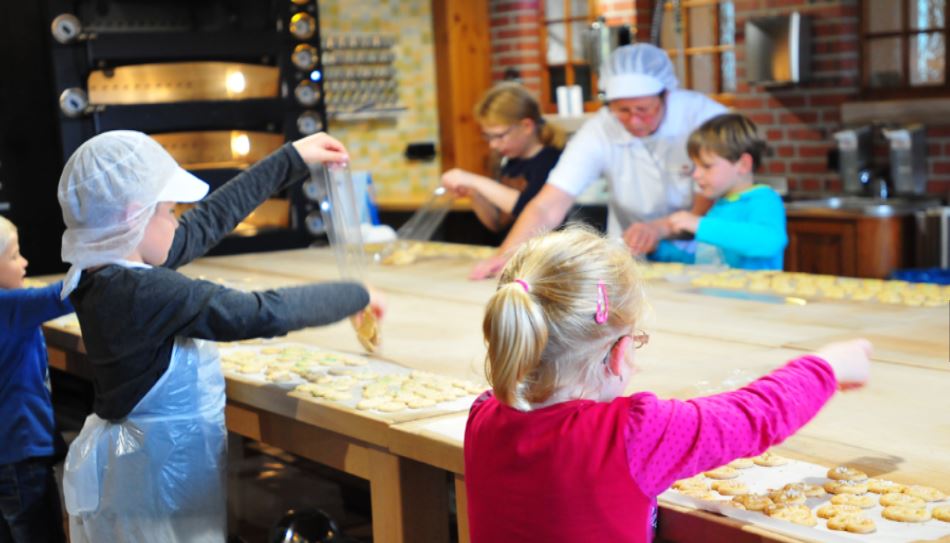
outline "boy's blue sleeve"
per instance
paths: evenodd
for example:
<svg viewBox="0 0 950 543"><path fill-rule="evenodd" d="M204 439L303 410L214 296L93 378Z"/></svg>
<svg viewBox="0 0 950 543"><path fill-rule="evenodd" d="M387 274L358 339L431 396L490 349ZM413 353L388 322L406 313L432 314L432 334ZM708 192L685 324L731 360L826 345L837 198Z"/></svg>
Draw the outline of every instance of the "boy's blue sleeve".
<svg viewBox="0 0 950 543"><path fill-rule="evenodd" d="M695 244L691 242L665 240L661 240L654 251L648 255L648 260L656 262L677 262L689 264L694 264L696 259L695 248Z"/></svg>
<svg viewBox="0 0 950 543"><path fill-rule="evenodd" d="M745 217L732 217L730 212L714 214L701 218L695 239L748 257L768 257L782 252L787 244L786 219L784 206L778 194L770 189L757 190L745 207ZM740 209L737 203L727 207Z"/></svg>
<svg viewBox="0 0 950 543"><path fill-rule="evenodd" d="M60 300L60 294L62 287L62 280L53 284L40 288L32 288L0 290L0 322L3 330L22 330L37 327L49 320L56 318L74 311L69 300Z"/></svg>

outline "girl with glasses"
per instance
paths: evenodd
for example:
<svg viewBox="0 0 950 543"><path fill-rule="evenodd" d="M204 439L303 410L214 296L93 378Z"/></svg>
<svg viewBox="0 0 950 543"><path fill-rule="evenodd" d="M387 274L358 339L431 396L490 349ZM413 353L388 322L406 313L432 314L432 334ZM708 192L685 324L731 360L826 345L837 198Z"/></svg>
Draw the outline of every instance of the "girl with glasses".
<svg viewBox="0 0 950 543"><path fill-rule="evenodd" d="M475 116L482 129L483 137L491 149L501 159L500 176L496 180L457 168L444 172L441 184L458 196L470 196L475 215L486 228L503 236L530 200L540 191L558 160L564 144L565 134L544 121L538 101L521 84L506 82L493 87L475 107Z"/></svg>
<svg viewBox="0 0 950 543"><path fill-rule="evenodd" d="M647 392L624 396L634 372L634 350L646 343L647 336L637 330L644 301L636 265L623 244L609 241L583 227L570 226L563 230L530 240L513 255L501 275L498 287L487 306L482 328L487 344L486 375L493 389L475 400L469 415L464 442L465 474L471 542L476 543L503 541L534 542L569 541L651 542L656 520L656 497L675 481L720 466L738 458L757 455L793 434L814 416L840 385L860 385L868 379L870 345L865 339L829 345L814 355L802 356L739 390L686 401L661 399Z"/></svg>

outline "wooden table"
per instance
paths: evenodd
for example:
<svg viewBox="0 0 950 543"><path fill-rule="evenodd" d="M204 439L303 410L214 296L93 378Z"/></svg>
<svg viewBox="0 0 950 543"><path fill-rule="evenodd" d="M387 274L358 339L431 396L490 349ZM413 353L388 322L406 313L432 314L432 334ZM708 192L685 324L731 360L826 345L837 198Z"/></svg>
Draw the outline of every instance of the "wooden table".
<svg viewBox="0 0 950 543"><path fill-rule="evenodd" d="M848 464L905 483L924 483L950 490L950 428L945 423L950 389L950 315L947 308L907 308L866 303L820 302L797 306L718 298L692 293L683 285L651 281L647 288L654 314L643 323L651 335L650 345L637 353L640 370L628 391L650 390L664 397L688 397L719 388L736 386L830 340L867 335L879 344L870 384L866 388L836 396L812 422L778 448L784 455L825 465ZM267 387L252 387L229 378L228 425L234 431L371 480L375 541L447 541L447 523L437 519L447 515L445 472L455 476L460 541L467 541L461 432L465 413L391 423L294 400ZM390 311L382 327L384 342L380 357L409 367L470 379L481 379L485 351L480 329L484 303L495 289L494 281L471 282L466 279L471 260L429 260L402 267L370 267L367 280L387 294ZM333 279L338 275L329 250L306 250L207 258L183 268L183 272L236 284L279 285ZM672 541L784 541L788 538L718 516L662 503L660 536ZM360 352L347 323L293 333L288 338L344 351ZM82 346L68 332L48 330L52 365L68 369ZM433 425L457 426L453 435L431 430Z"/></svg>

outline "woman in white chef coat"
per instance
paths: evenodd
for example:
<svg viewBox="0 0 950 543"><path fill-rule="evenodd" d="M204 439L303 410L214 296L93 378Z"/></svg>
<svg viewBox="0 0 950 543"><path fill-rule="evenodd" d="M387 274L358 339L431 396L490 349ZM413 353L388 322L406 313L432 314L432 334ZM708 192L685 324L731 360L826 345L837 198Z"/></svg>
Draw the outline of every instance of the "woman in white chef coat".
<svg viewBox="0 0 950 543"><path fill-rule="evenodd" d="M505 263L507 254L527 239L561 224L578 196L595 180L605 177L609 190L608 213L608 235L623 238L633 254L647 254L654 249L658 241L671 235L665 217L685 208L702 215L711 203L699 196L694 196L691 176L692 163L687 153L686 142L691 132L706 120L727 110L701 93L679 88L673 65L665 51L649 44L640 43L617 48L608 59L606 78L606 105L570 139L556 167L551 171L546 184L520 215L495 256L478 264L471 273L471 278L480 279L497 274Z"/></svg>

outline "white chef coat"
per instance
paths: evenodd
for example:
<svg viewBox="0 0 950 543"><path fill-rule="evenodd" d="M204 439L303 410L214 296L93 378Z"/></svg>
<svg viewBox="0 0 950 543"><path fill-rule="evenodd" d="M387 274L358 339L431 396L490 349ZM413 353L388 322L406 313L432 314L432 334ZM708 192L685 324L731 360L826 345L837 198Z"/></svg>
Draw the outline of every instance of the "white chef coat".
<svg viewBox="0 0 950 543"><path fill-rule="evenodd" d="M608 235L620 236L632 223L653 220L691 206L693 189L691 176L692 164L685 146L691 132L709 118L727 111L725 107L700 93L687 90L675 90L667 93L664 118L655 133L645 138L638 138L629 133L607 108L603 108L570 139L558 163L548 176L548 182L576 198L593 182L602 176L607 180L610 195L608 202Z"/></svg>

